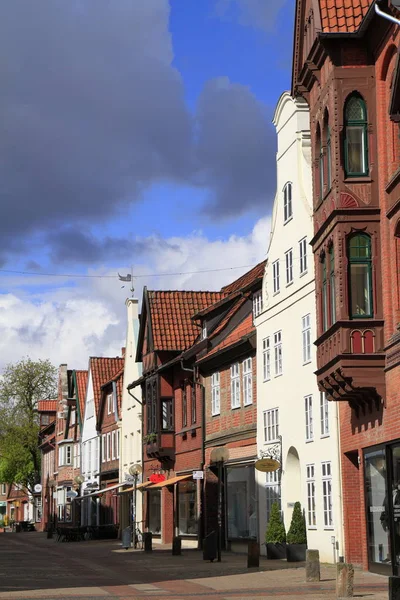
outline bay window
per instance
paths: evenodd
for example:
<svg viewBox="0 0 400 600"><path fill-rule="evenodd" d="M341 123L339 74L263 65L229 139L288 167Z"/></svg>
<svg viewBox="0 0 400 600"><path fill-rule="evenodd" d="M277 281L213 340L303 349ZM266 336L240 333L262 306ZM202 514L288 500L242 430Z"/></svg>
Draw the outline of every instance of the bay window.
<svg viewBox="0 0 400 600"><path fill-rule="evenodd" d="M348 244L349 276L350 318L364 318L373 316L372 287L372 268L371 245L371 237L365 233L361 233L350 236Z"/></svg>
<svg viewBox="0 0 400 600"><path fill-rule="evenodd" d="M362 176L368 175L368 129L366 105L362 97L358 94L354 93L348 99L345 106L345 143L344 147L345 171L347 177Z"/></svg>

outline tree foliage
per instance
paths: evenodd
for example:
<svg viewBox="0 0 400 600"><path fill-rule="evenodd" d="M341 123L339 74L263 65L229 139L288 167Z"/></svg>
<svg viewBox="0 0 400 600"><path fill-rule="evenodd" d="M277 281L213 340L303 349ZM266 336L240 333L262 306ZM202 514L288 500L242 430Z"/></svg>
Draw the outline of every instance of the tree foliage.
<svg viewBox="0 0 400 600"><path fill-rule="evenodd" d="M278 501L272 504L269 521L266 529L265 538L266 543L274 543L272 544L284 543L286 540L286 533L284 524L282 520Z"/></svg>
<svg viewBox="0 0 400 600"><path fill-rule="evenodd" d="M307 534L305 518L301 509L300 502L296 502L293 511L292 515L291 524L287 534L287 544L307 544Z"/></svg>
<svg viewBox="0 0 400 600"><path fill-rule="evenodd" d="M29 357L14 364L10 364L5 367L0 385L0 482L23 484L30 492L40 476L40 453L38 447L38 434L39 430L38 401L56 397L57 383L57 370L49 360L32 361Z"/></svg>

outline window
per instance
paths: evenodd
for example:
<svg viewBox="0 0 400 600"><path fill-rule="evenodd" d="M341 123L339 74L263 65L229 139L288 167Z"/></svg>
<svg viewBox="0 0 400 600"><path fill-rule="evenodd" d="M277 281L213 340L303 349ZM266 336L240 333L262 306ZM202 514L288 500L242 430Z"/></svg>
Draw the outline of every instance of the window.
<svg viewBox="0 0 400 600"><path fill-rule="evenodd" d="M107 445L106 443L107 451L107 462L111 461L110 460L111 452L111 434L110 432L106 434L107 436Z"/></svg>
<svg viewBox="0 0 400 600"><path fill-rule="evenodd" d="M227 535L228 539L241 539L257 538L258 528L256 506L256 489L254 464L237 467L226 467L226 491Z"/></svg>
<svg viewBox="0 0 400 600"><path fill-rule="evenodd" d="M106 454L107 456L106 449L106 436L104 433L102 436L102 463L106 462Z"/></svg>
<svg viewBox="0 0 400 600"><path fill-rule="evenodd" d="M72 426L75 425L76 421L76 413L75 409L72 409L70 413L70 423L68 423Z"/></svg>
<svg viewBox="0 0 400 600"><path fill-rule="evenodd" d="M2 483L4 484L1 484L1 493L2 495L6 495L7 487L6 489L6 484Z"/></svg>
<svg viewBox="0 0 400 600"><path fill-rule="evenodd" d="M43 414L41 418L42 424L43 425L48 425L49 423L49 415L47 414Z"/></svg>
<svg viewBox="0 0 400 600"><path fill-rule="evenodd" d="M253 317L255 318L261 313L263 309L262 292L261 290L256 292L253 295Z"/></svg>
<svg viewBox="0 0 400 600"><path fill-rule="evenodd" d="M252 404L252 358L250 357L245 359L243 363L243 388L244 406Z"/></svg>
<svg viewBox="0 0 400 600"><path fill-rule="evenodd" d="M112 394L108 394L107 397L107 414L109 415L112 413L113 409L113 398Z"/></svg>
<svg viewBox="0 0 400 600"><path fill-rule="evenodd" d="M115 431L114 429L111 433L111 459L114 460L115 460Z"/></svg>
<svg viewBox="0 0 400 600"><path fill-rule="evenodd" d="M326 128L326 141L327 147L326 145L327 151L326 149L327 171L327 186L328 192L331 188L332 184L332 158L331 137L331 133L329 125L327 123Z"/></svg>
<svg viewBox="0 0 400 600"><path fill-rule="evenodd" d="M239 363L234 363L236 364L231 365L231 409L240 408L240 370Z"/></svg>
<svg viewBox="0 0 400 600"><path fill-rule="evenodd" d="M196 416L196 388L194 383L191 389L191 419L192 425L196 423L197 414Z"/></svg>
<svg viewBox="0 0 400 600"><path fill-rule="evenodd" d="M316 527L316 515L315 492L315 464L306 465L306 470L307 478L306 482L307 486L307 519L308 527L312 528Z"/></svg>
<svg viewBox="0 0 400 600"><path fill-rule="evenodd" d="M320 391L320 408L321 430L321 436L329 436L329 404L325 393Z"/></svg>
<svg viewBox="0 0 400 600"><path fill-rule="evenodd" d="M119 459L120 457L120 432L119 428L116 432L116 458Z"/></svg>
<svg viewBox="0 0 400 600"><path fill-rule="evenodd" d="M266 381L270 380L271 376L270 351L270 338L268 337L263 340L263 377L264 381Z"/></svg>
<svg viewBox="0 0 400 600"><path fill-rule="evenodd" d="M266 473L266 488L265 486L266 494L266 517L268 522L273 503L276 502L278 503L280 510L281 508L281 490L279 476L279 470L277 470L272 472Z"/></svg>
<svg viewBox="0 0 400 600"><path fill-rule="evenodd" d="M59 460L58 462L59 466L64 466L71 465L72 463L72 445L68 444L69 445L60 445L59 448Z"/></svg>
<svg viewBox="0 0 400 600"><path fill-rule="evenodd" d="M306 441L312 441L314 437L313 428L312 402L312 396L310 395L305 397L305 409L306 431Z"/></svg>
<svg viewBox="0 0 400 600"><path fill-rule="evenodd" d="M287 183L284 188L284 223L285 223L291 219L293 215L292 210L292 185L291 183Z"/></svg>
<svg viewBox="0 0 400 600"><path fill-rule="evenodd" d="M74 446L73 460L74 464L74 468L80 468L80 443L76 443Z"/></svg>
<svg viewBox="0 0 400 600"><path fill-rule="evenodd" d="M280 289L279 274L279 260L273 262L273 291L274 293L278 293Z"/></svg>
<svg viewBox="0 0 400 600"><path fill-rule="evenodd" d="M90 418L94 416L94 399L92 398L90 399L89 399L87 403L86 410L87 418Z"/></svg>
<svg viewBox="0 0 400 600"><path fill-rule="evenodd" d="M89 477L91 476L92 462L92 454L91 449L92 451L91 444L91 440L89 440L88 444L87 463L87 471L89 475Z"/></svg>
<svg viewBox="0 0 400 600"><path fill-rule="evenodd" d="M303 364L309 363L311 360L311 319L310 314L305 315L307 316L302 317L302 333L303 355Z"/></svg>
<svg viewBox="0 0 400 600"><path fill-rule="evenodd" d="M264 440L266 443L273 442L277 442L279 438L279 408L274 408L263 412L263 416L264 422Z"/></svg>
<svg viewBox="0 0 400 600"><path fill-rule="evenodd" d="M331 324L334 324L336 321L336 300L335 277L335 265L334 248L332 244L329 251L330 261L330 300Z"/></svg>
<svg viewBox="0 0 400 600"><path fill-rule="evenodd" d="M202 340L206 339L207 337L207 325L206 321L203 321L202 328Z"/></svg>
<svg viewBox="0 0 400 600"><path fill-rule="evenodd" d="M92 467L93 472L95 475L97 471L98 473L98 469L99 449L99 437L97 437L93 439L93 440Z"/></svg>
<svg viewBox="0 0 400 600"><path fill-rule="evenodd" d="M161 398L162 420L162 429L165 431L173 431L173 404L172 398Z"/></svg>
<svg viewBox="0 0 400 600"><path fill-rule="evenodd" d="M322 274L322 327L324 333L328 328L328 297L327 280L327 276L326 257L324 254L321 262Z"/></svg>
<svg viewBox="0 0 400 600"><path fill-rule="evenodd" d="M194 536L198 534L197 509L197 487L195 481L181 481L178 484L177 496L178 494L178 523L179 535L189 535Z"/></svg>
<svg viewBox="0 0 400 600"><path fill-rule="evenodd" d="M365 102L359 94L352 94L345 104L345 143L344 147L345 171L347 177L368 175L368 133L367 114Z"/></svg>
<svg viewBox="0 0 400 600"><path fill-rule="evenodd" d="M182 425L183 427L187 427L187 395L186 384L183 385L182 394Z"/></svg>
<svg viewBox="0 0 400 600"><path fill-rule="evenodd" d="M216 372L212 374L211 381L211 385L212 407L212 414L213 416L221 414L220 413L220 372Z"/></svg>
<svg viewBox="0 0 400 600"><path fill-rule="evenodd" d="M291 284L293 281L293 253L292 248L285 253L286 271L286 281L287 285Z"/></svg>
<svg viewBox="0 0 400 600"><path fill-rule="evenodd" d="M281 375L283 371L282 366L282 350L281 331L274 333L274 353L275 373L275 377Z"/></svg>
<svg viewBox="0 0 400 600"><path fill-rule="evenodd" d="M300 255L300 275L302 275L307 272L307 238L303 238L299 243Z"/></svg>
<svg viewBox="0 0 400 600"><path fill-rule="evenodd" d="M318 125L317 134L318 160L319 180L319 195L321 200L324 196L324 187L325 183L324 178L324 159L323 146L320 128Z"/></svg>
<svg viewBox="0 0 400 600"><path fill-rule="evenodd" d="M366 234L362 233L351 236L349 240L349 247L348 251L349 257L349 278L350 300L350 314L351 318L364 318L373 316L372 294L372 271L371 248L371 238Z"/></svg>
<svg viewBox="0 0 400 600"><path fill-rule="evenodd" d="M324 528L333 528L333 520L332 497L332 483L331 462L322 462L322 474L323 496Z"/></svg>

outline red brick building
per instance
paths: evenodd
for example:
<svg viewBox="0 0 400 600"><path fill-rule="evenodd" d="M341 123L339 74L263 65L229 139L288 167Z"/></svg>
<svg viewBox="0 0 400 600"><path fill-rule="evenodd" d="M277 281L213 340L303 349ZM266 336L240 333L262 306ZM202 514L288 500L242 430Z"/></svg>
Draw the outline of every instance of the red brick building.
<svg viewBox="0 0 400 600"><path fill-rule="evenodd" d="M211 304L221 299L223 294L216 292L168 291L150 291L144 288L137 357L137 362L143 362L143 375L140 381L142 388L144 428L143 445L143 482L147 482L152 475L160 474L165 477L164 481L145 487L143 491L145 524L154 537L165 543L171 542L174 535L178 535L198 545L201 536L202 485L191 480L193 471L203 470L205 459L203 436L202 406L204 390L194 365L195 356L184 358L181 353L190 348L200 336L200 330L191 317Z"/></svg>
<svg viewBox="0 0 400 600"><path fill-rule="evenodd" d="M117 492L119 481L120 437L120 426L124 368L123 364L121 368L111 380L102 385L102 391L97 421L97 429L100 434L101 443L100 484L100 490L104 490L101 496L100 507L100 525L119 525L119 499Z"/></svg>
<svg viewBox="0 0 400 600"><path fill-rule="evenodd" d="M253 322L253 314L261 313L261 289L265 266L264 261L222 291L224 298L197 314L195 318L200 321L205 345L198 349L196 366L202 376L205 390L205 466L206 470L205 517L205 533L218 530L218 516L220 517L222 546L231 549L242 549L247 540L258 537L258 513L254 463L257 457L256 436L257 409L256 404L256 332ZM224 461L221 465L221 448Z"/></svg>
<svg viewBox="0 0 400 600"><path fill-rule="evenodd" d="M41 454L41 484L42 488L40 497L41 511L41 519L36 528L43 531L55 526L54 493L55 482L54 478L55 468L55 428L56 420L57 400L45 400L38 403L38 408L40 424L39 439L39 447Z"/></svg>
<svg viewBox="0 0 400 600"><path fill-rule="evenodd" d="M331 401L340 402L340 427L345 545L345 560L382 573L397 573L400 557L400 538L398 528L400 504L400 343L399 327L400 313L399 289L400 279L400 152L399 129L400 112L399 27L377 15L373 0L297 0L295 26L292 92L305 98L310 107L314 186L314 237L312 243L316 267L317 311L317 376L319 385ZM396 14L396 9L386 0L378 4L387 13Z"/></svg>

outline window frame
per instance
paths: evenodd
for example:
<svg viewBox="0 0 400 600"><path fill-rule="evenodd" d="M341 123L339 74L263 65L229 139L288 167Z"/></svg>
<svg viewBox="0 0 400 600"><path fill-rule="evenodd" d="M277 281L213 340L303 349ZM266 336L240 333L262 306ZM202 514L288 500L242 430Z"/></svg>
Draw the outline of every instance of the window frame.
<svg viewBox="0 0 400 600"><path fill-rule="evenodd" d="M107 452L106 451L106 434L102 434L102 463L105 463L106 461Z"/></svg>
<svg viewBox="0 0 400 600"><path fill-rule="evenodd" d="M336 295L335 272L335 259L334 248L333 243L329 249L329 263L330 261L329 269L330 273L329 276L329 281L330 289L329 293L330 299L330 324L333 325L336 321Z"/></svg>
<svg viewBox="0 0 400 600"><path fill-rule="evenodd" d="M240 363L236 362L230 366L231 384L231 409L233 410L241 408L241 396L240 373ZM238 401L234 403L234 399Z"/></svg>
<svg viewBox="0 0 400 600"><path fill-rule="evenodd" d="M110 415L112 414L113 410L113 395L114 394L111 393L107 394L107 414Z"/></svg>
<svg viewBox="0 0 400 600"><path fill-rule="evenodd" d="M374 318L373 286L372 278L373 276L372 261L372 239L369 234L362 232L356 232L349 236L347 240L348 277L349 295L349 316L351 320L355 320L369 318ZM370 312L365 314L353 314L352 307L352 300L353 296L352 287L352 265L366 265L368 268L368 291ZM351 257L351 241L356 238L362 238L368 240L368 257Z"/></svg>
<svg viewBox="0 0 400 600"><path fill-rule="evenodd" d="M321 438L325 438L330 436L329 407L329 402L326 393L320 391L320 416Z"/></svg>
<svg viewBox="0 0 400 600"><path fill-rule="evenodd" d="M253 404L253 392L252 387L253 383L252 374L252 357L248 357L243 360L242 367L243 391L243 406L249 406Z"/></svg>
<svg viewBox="0 0 400 600"><path fill-rule="evenodd" d="M264 442L265 444L275 443L279 441L279 407L276 407L263 411L263 420ZM274 433L275 437L269 435Z"/></svg>
<svg viewBox="0 0 400 600"><path fill-rule="evenodd" d="M306 464L306 476L307 498L307 528L312 530L317 529L316 497L315 491L315 464Z"/></svg>
<svg viewBox="0 0 400 600"><path fill-rule="evenodd" d="M302 317L302 339L303 361L303 365L309 364L312 360L311 351L311 312Z"/></svg>
<svg viewBox="0 0 400 600"><path fill-rule="evenodd" d="M301 276L307 273L308 269L307 260L307 237L303 237L299 242L300 265L300 276Z"/></svg>
<svg viewBox="0 0 400 600"><path fill-rule="evenodd" d="M332 483L333 480L332 475L332 465L331 461L321 461L322 482L323 502L324 528L329 530L334 529L333 502Z"/></svg>
<svg viewBox="0 0 400 600"><path fill-rule="evenodd" d="M273 273L273 291L274 295L279 293L280 291L280 264L279 258L272 263Z"/></svg>
<svg viewBox="0 0 400 600"><path fill-rule="evenodd" d="M326 254L324 254L321 260L321 269L322 273L321 277L322 281L322 299L321 297L322 305L322 320L321 318L322 326L322 331L324 332L328 330L329 326L329 321L328 312L329 308L328 303L328 291L327 268L327 261Z"/></svg>
<svg viewBox="0 0 400 600"><path fill-rule="evenodd" d="M313 410L313 398L312 393L304 397L305 414L306 436L306 443L313 442L314 440L314 433Z"/></svg>
<svg viewBox="0 0 400 600"><path fill-rule="evenodd" d="M293 273L293 248L291 248L285 252L285 257L286 279L286 284L287 286L292 284L294 280Z"/></svg>
<svg viewBox="0 0 400 600"><path fill-rule="evenodd" d="M262 290L259 290L253 293L253 320L257 317L262 313L263 309L263 305Z"/></svg>
<svg viewBox="0 0 400 600"><path fill-rule="evenodd" d="M324 156L323 143L320 126L318 125L317 133L318 155L318 166L319 188L319 197L322 201L324 197L325 188L325 184L324 161Z"/></svg>
<svg viewBox="0 0 400 600"><path fill-rule="evenodd" d="M331 134L331 130L327 121L326 126L326 151L327 173L327 191L329 192L332 188L332 155Z"/></svg>
<svg viewBox="0 0 400 600"><path fill-rule="evenodd" d="M284 201L284 225L286 225L293 217L292 194L293 196L293 187L291 182L287 182L284 187L283 191Z"/></svg>
<svg viewBox="0 0 400 600"><path fill-rule="evenodd" d="M262 355L263 357L263 381L271 381L271 351L270 336L267 337L262 340L263 350Z"/></svg>
<svg viewBox="0 0 400 600"><path fill-rule="evenodd" d="M216 416L220 415L220 373L221 372L217 371L212 374L211 379L211 412L212 416ZM218 397L218 403L217 400L217 395Z"/></svg>
<svg viewBox="0 0 400 600"><path fill-rule="evenodd" d="M283 372L283 361L282 338L282 329L274 333L274 377L282 376Z"/></svg>
<svg viewBox="0 0 400 600"><path fill-rule="evenodd" d="M368 177L369 173L368 122L368 115L366 103L363 97L357 92L353 92L346 100L344 107L344 169L346 178L363 177ZM364 170L359 172L350 172L349 167L349 138L348 133L351 128L361 128L362 132L362 154L364 165ZM349 105L355 99L360 100L363 113L363 119L352 120L348 118L347 113Z"/></svg>

